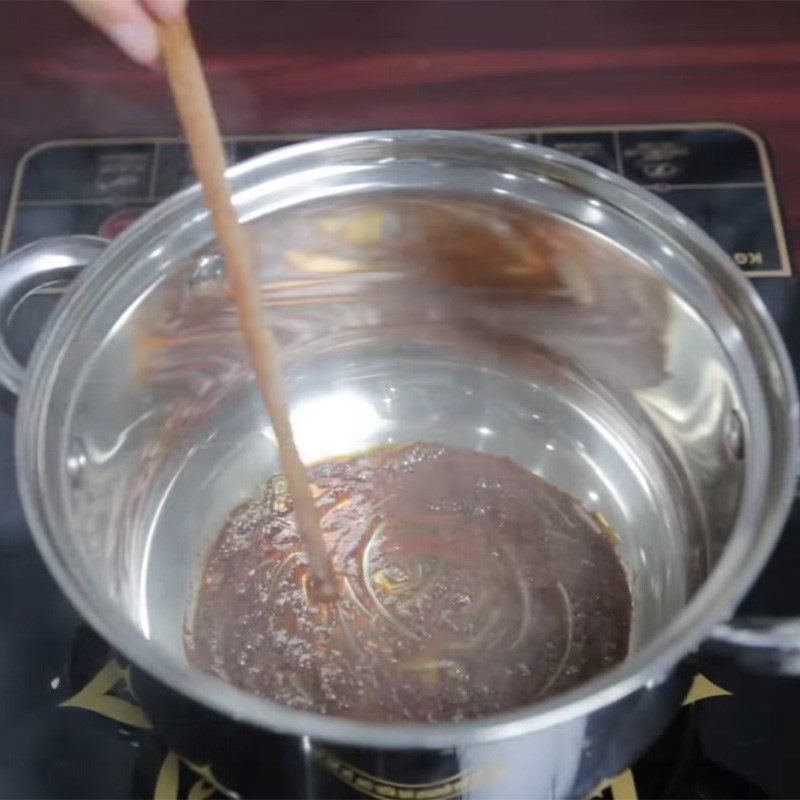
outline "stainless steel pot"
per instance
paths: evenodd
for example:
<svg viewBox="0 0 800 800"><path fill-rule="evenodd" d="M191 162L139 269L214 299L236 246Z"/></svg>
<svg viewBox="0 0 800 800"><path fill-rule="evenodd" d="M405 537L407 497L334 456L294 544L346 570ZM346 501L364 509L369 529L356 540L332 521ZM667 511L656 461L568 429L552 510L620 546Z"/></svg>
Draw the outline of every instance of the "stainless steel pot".
<svg viewBox="0 0 800 800"><path fill-rule="evenodd" d="M275 446L241 350L208 215L195 187L162 203L111 244L89 237L43 240L10 255L0 267L0 315L33 284L87 264L42 333L25 374L0 339L0 381L14 393L21 388L17 420L17 469L27 518L43 556L66 594L98 632L142 670L145 701L166 690L173 700L147 708L170 736L175 716L246 733L245 740L284 747L334 781L328 788L306 777L297 794L310 796L354 790L373 797L452 796L574 796L630 762L664 726L682 698L686 677L675 666L708 636L774 656L797 648L793 628L725 626L780 534L793 495L798 451L798 410L795 383L782 343L755 293L722 251L691 222L647 192L595 165L517 141L455 132L404 131L349 135L301 144L262 156L229 171L237 207L258 255L266 317L282 343L288 394L301 455L309 461L384 444L426 440L507 455L599 511L617 533L633 596L631 655L624 663L569 692L501 716L451 725L379 726L298 712L249 695L186 666L180 638L204 553L229 511L278 468ZM226 758L217 735L182 742L193 758Z"/></svg>

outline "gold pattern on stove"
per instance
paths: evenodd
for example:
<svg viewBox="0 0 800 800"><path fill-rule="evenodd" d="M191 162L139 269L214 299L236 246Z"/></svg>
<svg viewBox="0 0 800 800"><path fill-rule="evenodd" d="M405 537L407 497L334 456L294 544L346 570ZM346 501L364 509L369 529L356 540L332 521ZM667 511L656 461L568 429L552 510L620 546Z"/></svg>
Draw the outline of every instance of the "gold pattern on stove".
<svg viewBox="0 0 800 800"><path fill-rule="evenodd" d="M491 779L495 773L489 774L489 770L465 772L435 782L411 784L392 783L358 769L321 749L315 749L314 754L322 767L332 775L365 796L382 800L450 800L463 794L476 783ZM146 730L152 729L152 724L143 711L133 700L118 696L126 693L131 699L130 668L124 668L113 658L80 690L59 706L85 709L130 726ZM201 766L184 759L173 751L168 751L161 765L154 790L154 800L178 800L182 766L191 771L196 778L190 787L187 796L188 800L208 800L216 791L227 797L238 798L237 794L220 783L214 776L210 765ZM629 768L612 779L603 782L590 796L590 800L639 800L632 772ZM714 697L731 696L731 692L715 684L701 674L697 674L683 702L684 706Z"/></svg>
<svg viewBox="0 0 800 800"><path fill-rule="evenodd" d="M153 795L153 800L178 800L180 796L181 775L182 769L191 771L194 780L188 791L187 800L207 800L216 793L231 798L239 798L237 794L220 783L214 776L210 766L199 766L170 750L166 755L159 770Z"/></svg>
<svg viewBox="0 0 800 800"><path fill-rule="evenodd" d="M132 698L129 668L124 668L113 658L77 693L61 703L60 707L84 708L132 727L148 730L152 729L152 725L142 709L132 700L118 695L124 693Z"/></svg>
<svg viewBox="0 0 800 800"><path fill-rule="evenodd" d="M165 757L158 774L152 800L172 800L178 798L180 773L180 762L176 753L169 751Z"/></svg>
<svg viewBox="0 0 800 800"><path fill-rule="evenodd" d="M184 758L180 757L181 762L196 775L200 776L201 780L226 796L232 798L240 798L237 793L219 782L214 775L211 765L208 764L203 766L196 764ZM191 790L190 790L189 800L195 800L191 795ZM197 782L193 788L197 787L200 781Z"/></svg>
<svg viewBox="0 0 800 800"><path fill-rule="evenodd" d="M638 800L638 795L633 774L631 770L627 769L614 778L604 782L592 793L590 800Z"/></svg>
<svg viewBox="0 0 800 800"><path fill-rule="evenodd" d="M701 700L713 697L724 696L732 696L731 692L715 684L700 673L694 677L693 682L682 704L683 706L690 705Z"/></svg>

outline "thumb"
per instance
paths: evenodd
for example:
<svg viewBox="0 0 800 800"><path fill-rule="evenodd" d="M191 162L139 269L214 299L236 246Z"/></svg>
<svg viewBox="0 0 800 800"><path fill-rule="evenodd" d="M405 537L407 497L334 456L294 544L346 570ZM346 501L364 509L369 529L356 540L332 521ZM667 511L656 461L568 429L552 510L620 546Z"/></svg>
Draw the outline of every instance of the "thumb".
<svg viewBox="0 0 800 800"><path fill-rule="evenodd" d="M160 57L154 18L166 19L179 15L185 5L185 0L146 0L146 6L136 0L67 0L71 5L86 19L107 35L126 55L136 62L148 66L154 66Z"/></svg>

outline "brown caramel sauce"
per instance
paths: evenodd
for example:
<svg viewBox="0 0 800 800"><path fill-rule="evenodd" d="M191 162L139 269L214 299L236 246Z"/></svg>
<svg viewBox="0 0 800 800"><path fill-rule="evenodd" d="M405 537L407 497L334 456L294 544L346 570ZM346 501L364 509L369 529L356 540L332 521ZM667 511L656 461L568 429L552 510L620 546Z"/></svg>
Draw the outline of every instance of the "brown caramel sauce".
<svg viewBox="0 0 800 800"><path fill-rule="evenodd" d="M374 721L453 721L514 709L572 687L619 662L627 655L632 597L607 527L565 493L506 458L420 443L319 464L309 470L326 546L342 584L341 598L331 603L316 602L308 589L308 561L282 477L270 480L262 495L235 508L211 551L200 586L195 615L184 644L191 663L243 689L295 708Z"/></svg>

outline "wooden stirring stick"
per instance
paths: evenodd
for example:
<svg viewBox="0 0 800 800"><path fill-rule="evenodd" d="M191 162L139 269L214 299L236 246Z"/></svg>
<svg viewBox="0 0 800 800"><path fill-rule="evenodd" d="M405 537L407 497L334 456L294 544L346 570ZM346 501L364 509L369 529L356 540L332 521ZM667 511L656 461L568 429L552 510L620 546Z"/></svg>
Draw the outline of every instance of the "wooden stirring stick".
<svg viewBox="0 0 800 800"><path fill-rule="evenodd" d="M226 162L219 128L187 18L183 16L176 20L159 24L160 46L174 100L189 146L194 167L225 258L227 279L235 298L242 335L267 411L275 432L283 471L293 500L297 528L303 540L309 561L310 588L317 599L330 600L337 596L337 586L330 558L325 547L306 469L295 446L284 396L277 346L269 329L262 324L259 291L252 267L250 248L233 206L224 173Z"/></svg>

